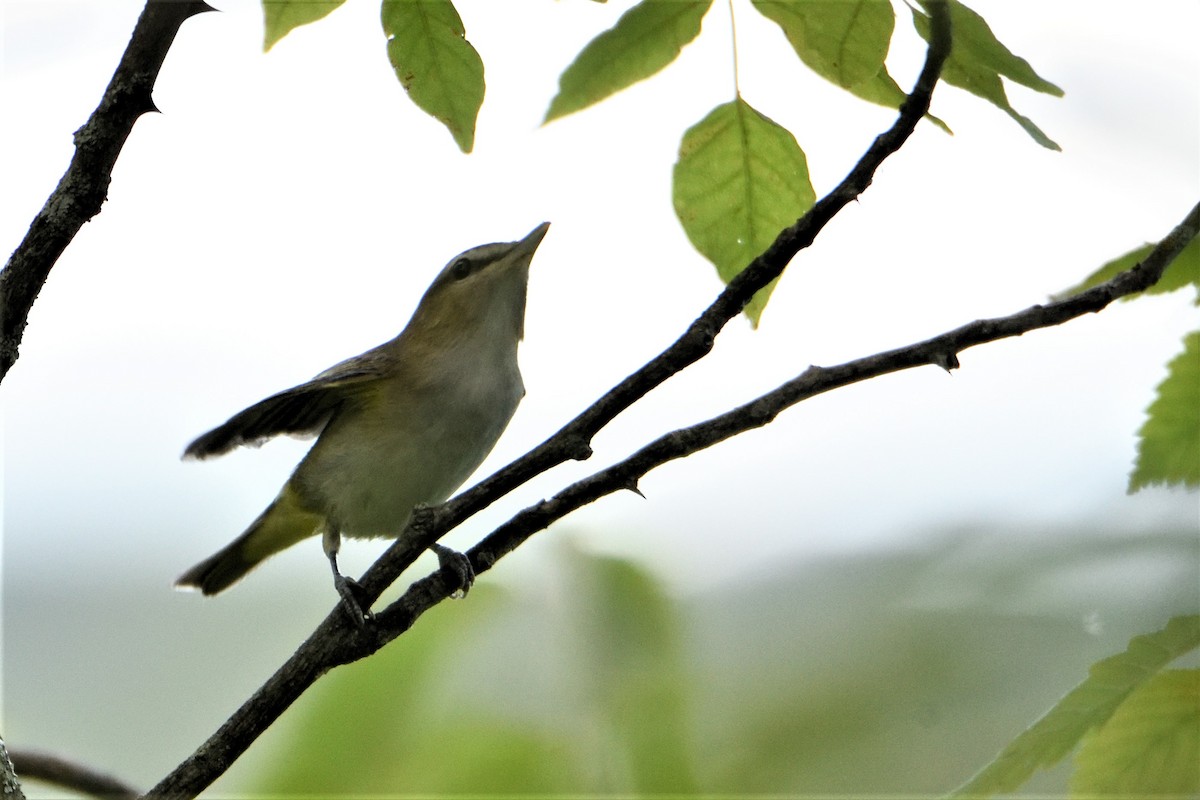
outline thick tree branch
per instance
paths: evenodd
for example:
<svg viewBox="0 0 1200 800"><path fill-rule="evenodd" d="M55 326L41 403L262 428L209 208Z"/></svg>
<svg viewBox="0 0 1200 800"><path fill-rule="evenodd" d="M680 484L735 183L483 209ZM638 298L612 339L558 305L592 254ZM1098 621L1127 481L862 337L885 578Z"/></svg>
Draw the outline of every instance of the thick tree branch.
<svg viewBox="0 0 1200 800"><path fill-rule="evenodd" d="M548 440L467 492L438 507L418 509L400 542L390 547L360 580L370 603L407 568L424 549L461 522L531 478L567 460L588 458L591 438L610 421L658 385L708 353L718 333L762 287L780 275L792 258L814 240L827 223L844 207L868 187L878 166L903 145L928 110L930 99L951 45L949 15L944 2L931 2L932 32L925 64L913 90L892 127L877 138L847 177L737 276L676 342L617 386ZM212 783L319 677L333 667L370 655L408 628L420 613L448 595L456 587L440 572L413 584L401 600L387 609L376 624L356 629L338 606L288 661L203 744L147 794L156 798L192 798Z"/></svg>
<svg viewBox="0 0 1200 800"><path fill-rule="evenodd" d="M51 754L33 751L13 750L11 754L22 778L32 779L63 788L75 793L114 800L131 800L139 796L139 791L120 780L82 765Z"/></svg>
<svg viewBox="0 0 1200 800"><path fill-rule="evenodd" d="M151 96L160 68L181 24L192 15L212 9L202 0L149 0L137 23L125 51L97 109L74 136L76 150L67 171L32 222L28 232L0 274L0 382L17 359L29 312L56 261L84 224L99 212L107 194L113 167L136 120L147 111L156 110Z"/></svg>

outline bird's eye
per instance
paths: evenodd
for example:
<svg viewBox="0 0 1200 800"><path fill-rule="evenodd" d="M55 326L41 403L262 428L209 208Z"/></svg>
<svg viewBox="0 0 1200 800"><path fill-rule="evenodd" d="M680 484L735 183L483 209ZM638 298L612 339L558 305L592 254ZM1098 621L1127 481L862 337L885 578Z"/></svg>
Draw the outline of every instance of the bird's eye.
<svg viewBox="0 0 1200 800"><path fill-rule="evenodd" d="M465 278L471 273L472 265L468 258L462 257L454 262L451 269L451 275L456 280L461 280Z"/></svg>

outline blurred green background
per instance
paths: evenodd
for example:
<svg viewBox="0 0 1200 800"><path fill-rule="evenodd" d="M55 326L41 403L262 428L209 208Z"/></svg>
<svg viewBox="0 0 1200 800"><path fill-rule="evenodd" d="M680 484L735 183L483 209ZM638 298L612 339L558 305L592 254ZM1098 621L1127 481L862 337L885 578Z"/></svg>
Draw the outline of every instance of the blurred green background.
<svg viewBox="0 0 1200 800"><path fill-rule="evenodd" d="M1193 528L1135 532L1097 529L1001 531L977 527L934 533L903 549L813 558L698 593L672 595L656 575L632 562L586 552L582 531L552 531L533 543L541 552L536 571L514 566L485 577L466 601L444 603L376 657L326 675L217 785L213 796L601 794L937 795L957 786L1085 676L1090 663L1123 649L1131 636L1159 628L1168 617L1200 608L1200 546ZM256 608L194 602L195 617L181 630L178 614L106 594L60 591L58 586L10 586L5 618L6 668L8 741L41 742L148 787L209 734L328 609L330 597L309 587L265 586ZM1023 791L1044 794L1065 791L1067 770L1061 767L1037 776ZM162 649L137 652L121 647L123 641L159 641ZM26 602L43 604L38 613L21 613ZM30 785L30 797L59 796Z"/></svg>

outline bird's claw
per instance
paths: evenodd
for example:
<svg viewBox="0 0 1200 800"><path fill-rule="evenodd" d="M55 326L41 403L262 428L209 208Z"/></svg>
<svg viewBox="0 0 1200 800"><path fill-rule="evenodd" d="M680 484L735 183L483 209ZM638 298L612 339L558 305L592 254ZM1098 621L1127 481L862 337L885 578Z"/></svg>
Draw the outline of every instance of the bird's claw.
<svg viewBox="0 0 1200 800"><path fill-rule="evenodd" d="M363 588L358 582L335 571L334 576L334 583L341 600L341 607L346 610L352 621L358 628L364 628L368 620L373 620L373 614L369 609L363 610L366 600Z"/></svg>
<svg viewBox="0 0 1200 800"><path fill-rule="evenodd" d="M469 558L464 554L443 545L435 543L429 547L438 557L441 570L449 574L456 582L457 589L450 596L455 599L461 599L465 597L474 583L476 575Z"/></svg>

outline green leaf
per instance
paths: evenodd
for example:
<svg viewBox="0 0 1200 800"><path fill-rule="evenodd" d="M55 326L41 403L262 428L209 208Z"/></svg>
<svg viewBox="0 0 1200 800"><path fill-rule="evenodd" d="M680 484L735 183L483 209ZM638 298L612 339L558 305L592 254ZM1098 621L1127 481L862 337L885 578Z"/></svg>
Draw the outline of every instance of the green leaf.
<svg viewBox="0 0 1200 800"><path fill-rule="evenodd" d="M952 51L943 68L941 78L948 83L964 89L990 102L1003 110L1043 147L1057 151L1062 149L1030 120L1017 112L1008 101L1001 76L1038 91L1056 96L1064 95L1060 88L1040 77L1026 61L1014 54L996 38L982 17L956 0L949 0L953 33ZM929 17L912 8L913 23L921 36L928 42L930 34Z"/></svg>
<svg viewBox="0 0 1200 800"><path fill-rule="evenodd" d="M1183 352L1168 365L1168 376L1157 388L1157 397L1147 410L1148 418L1139 431L1138 455L1128 488L1131 493L1152 485L1181 485L1192 488L1200 487L1200 332L1185 336ZM1200 239L1193 239L1167 267L1159 281L1141 294L1164 294L1189 286L1197 290L1196 303L1200 305ZM1145 244L1103 265L1078 284L1056 295L1056 299L1073 295L1098 285L1135 266L1148 256L1155 245ZM1126 300L1140 295L1129 295Z"/></svg>
<svg viewBox="0 0 1200 800"><path fill-rule="evenodd" d="M894 26L894 13L889 0L751 0L759 12L779 25L800 59L815 72L839 86L849 89L875 78L883 68Z"/></svg>
<svg viewBox="0 0 1200 800"><path fill-rule="evenodd" d="M1121 300L1128 300L1143 294L1165 294L1190 285L1197 290L1196 304L1200 304L1200 238L1191 240L1174 260L1167 266L1160 280L1143 293L1126 296ZM1070 296L1100 284L1133 267L1149 255L1155 245L1147 243L1103 265L1078 284L1056 295L1056 299Z"/></svg>
<svg viewBox="0 0 1200 800"><path fill-rule="evenodd" d="M1174 617L1161 631L1132 638L1125 652L1099 661L1090 668L1088 678L1070 692L1040 719L1006 746L1000 754L964 785L958 788L952 796L988 796L1001 792L1011 792L1027 780L1036 770L1055 764L1071 751L1089 731L1106 723L1133 692L1150 681L1170 661L1200 645L1200 615Z"/></svg>
<svg viewBox="0 0 1200 800"><path fill-rule="evenodd" d="M888 72L885 65L873 78L846 89L852 94L866 101L890 108L897 109L906 101L907 95L897 84ZM953 132L944 121L932 114L926 113L925 118L952 136Z"/></svg>
<svg viewBox="0 0 1200 800"><path fill-rule="evenodd" d="M956 0L949 0L953 32L953 46L972 61L988 68L992 71L1036 91L1058 97L1064 94L1061 88L1038 75L1027 61L1015 55L997 39L986 22L980 15Z"/></svg>
<svg viewBox="0 0 1200 800"><path fill-rule="evenodd" d="M546 114L544 122L578 111L655 74L675 60L684 46L692 41L700 32L702 20L713 0L643 0L622 15L614 27L602 33L589 42L560 77L559 89Z"/></svg>
<svg viewBox="0 0 1200 800"><path fill-rule="evenodd" d="M815 72L860 98L882 106L898 109L908 97L886 70L885 60L894 28L894 13L888 0L752 0L754 7L765 16L778 24L800 59ZM948 133L953 133L942 120L930 114L925 117Z"/></svg>
<svg viewBox="0 0 1200 800"><path fill-rule="evenodd" d="M1129 489L1131 493L1152 485L1200 487L1200 331L1189 333L1184 339L1184 350L1168 364L1168 375L1157 387L1157 396L1147 410L1148 418L1139 431L1138 453L1134 470L1130 478Z"/></svg>
<svg viewBox="0 0 1200 800"><path fill-rule="evenodd" d="M477 116L483 100L485 88L483 63L477 52L466 39L462 21L450 0L384 0L381 14L384 31L388 38L387 47L388 57L401 84L417 106L443 123L451 133L459 147L464 153L472 151Z"/></svg>
<svg viewBox="0 0 1200 800"><path fill-rule="evenodd" d="M1200 789L1200 669L1163 671L1133 693L1101 728L1087 738L1075 759L1076 771L1071 780L1073 796L1174 797L1194 796Z"/></svg>
<svg viewBox="0 0 1200 800"><path fill-rule="evenodd" d="M265 52L292 30L301 26L321 19L343 4L344 0L262 0L264 23L264 35L263 48Z"/></svg>
<svg viewBox="0 0 1200 800"><path fill-rule="evenodd" d="M818 74L864 100L897 110L908 97L887 72L885 61L894 27L894 13L888 0L751 0L756 9L779 26L803 63ZM945 122L928 113L925 117L948 133L952 133Z"/></svg>
<svg viewBox="0 0 1200 800"><path fill-rule="evenodd" d="M732 102L718 106L684 134L673 176L673 198L675 211L690 241L697 250L716 266L719 276L727 283L773 242L781 230L792 224L816 202L809 176L805 155L790 132L763 115L739 97ZM773 289L774 281L753 297L744 312L755 327Z"/></svg>

